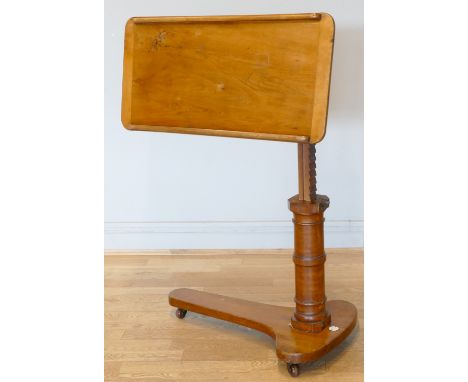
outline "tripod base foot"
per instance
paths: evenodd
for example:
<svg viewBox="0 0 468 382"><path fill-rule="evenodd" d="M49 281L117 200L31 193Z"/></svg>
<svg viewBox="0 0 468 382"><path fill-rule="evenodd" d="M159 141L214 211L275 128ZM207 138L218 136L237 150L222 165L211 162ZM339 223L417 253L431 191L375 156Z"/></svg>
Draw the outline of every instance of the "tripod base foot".
<svg viewBox="0 0 468 382"><path fill-rule="evenodd" d="M344 340L351 332L356 325L357 317L357 311L353 304L340 300L326 302L326 307L331 316L331 325L320 332L311 332L299 331L291 327L290 322L294 308L258 303L185 288L172 290L169 295L169 304L180 309L198 313L231 322L266 333L276 341L276 352L279 359L288 363L288 370L292 377L299 374L299 364L315 360L329 352Z"/></svg>

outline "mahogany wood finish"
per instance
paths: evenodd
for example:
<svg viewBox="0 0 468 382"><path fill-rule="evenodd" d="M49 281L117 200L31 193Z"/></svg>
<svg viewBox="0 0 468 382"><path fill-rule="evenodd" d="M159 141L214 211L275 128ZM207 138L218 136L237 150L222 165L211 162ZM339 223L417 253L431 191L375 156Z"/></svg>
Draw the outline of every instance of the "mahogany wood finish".
<svg viewBox="0 0 468 382"><path fill-rule="evenodd" d="M325 278L324 265L326 257L324 246L323 224L324 222L323 213L329 204L326 198L310 202L301 200L296 196L289 200L289 208L294 214L294 249L293 261L295 265L295 281L296 293L295 298L296 308L291 323L294 328L303 331L320 332L330 324L330 313L325 310L326 298L324 288Z"/></svg>
<svg viewBox="0 0 468 382"><path fill-rule="evenodd" d="M294 213L294 254L296 294L295 298L296 308L290 324L296 329L313 332L319 332L330 324L330 314L326 309L326 298L324 288L324 279L325 275L324 266L326 258L324 247L323 213L329 205L329 197L316 194L316 167L315 156L316 152L315 145L307 144L298 144L299 184L299 194L289 200L289 209Z"/></svg>
<svg viewBox="0 0 468 382"><path fill-rule="evenodd" d="M169 295L169 303L178 308L176 315L180 318L179 310L191 311L249 327L264 332L276 340L276 351L279 359L287 362L288 371L293 378L300 374L300 364L317 359L330 351L348 336L356 324L357 318L357 311L353 304L339 300L327 302L325 291L325 273L324 266L326 258L324 247L323 213L330 204L327 196L316 194L315 146L303 147L299 144L299 163L300 183L305 179L308 186L302 188L307 191L289 199L289 209L294 213L294 251L293 260L295 267L295 309L252 302L184 288L174 290Z"/></svg>
<svg viewBox="0 0 468 382"><path fill-rule="evenodd" d="M290 375L299 376L301 363L314 360L330 351L350 334L356 323L357 311L351 303L339 300L327 302L325 292L324 212L330 203L327 196L316 194L315 144L325 135L334 29L333 19L325 13L296 15L131 18L126 27L123 89L122 122L127 129L213 135L298 142L299 176L299 194L289 199L289 207L294 217L295 308L291 308L257 303L184 288L172 291L169 295L169 303L178 308L175 315L182 320L189 310L249 327L264 332L275 339L278 358L287 362Z"/></svg>
<svg viewBox="0 0 468 382"><path fill-rule="evenodd" d="M339 329L331 332L328 327L320 332L316 333L297 330L290 326L291 317L294 312L293 308L258 303L185 288L179 288L169 293L169 302L172 306L231 322L263 332L276 340L276 350L278 358L288 363L297 364L312 361L329 352L348 336L356 324L356 308L351 303L340 300L334 300L326 303L327 309L332 315L332 324Z"/></svg>

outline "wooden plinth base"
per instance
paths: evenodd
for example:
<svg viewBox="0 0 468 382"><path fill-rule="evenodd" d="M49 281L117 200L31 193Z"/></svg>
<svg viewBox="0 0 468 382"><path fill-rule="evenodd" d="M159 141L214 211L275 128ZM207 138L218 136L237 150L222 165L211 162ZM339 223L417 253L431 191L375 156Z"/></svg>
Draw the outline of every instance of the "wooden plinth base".
<svg viewBox="0 0 468 382"><path fill-rule="evenodd" d="M297 364L312 361L326 354L339 344L350 334L356 323L357 317L357 311L353 304L340 300L326 302L326 308L331 316L331 327L339 328L333 332L328 327L318 333L298 331L292 328L290 322L294 312L294 308L284 307L248 301L185 288L181 288L172 291L169 295L169 301L170 305L184 310L198 313L231 322L263 332L276 340L276 350L278 358L290 364Z"/></svg>

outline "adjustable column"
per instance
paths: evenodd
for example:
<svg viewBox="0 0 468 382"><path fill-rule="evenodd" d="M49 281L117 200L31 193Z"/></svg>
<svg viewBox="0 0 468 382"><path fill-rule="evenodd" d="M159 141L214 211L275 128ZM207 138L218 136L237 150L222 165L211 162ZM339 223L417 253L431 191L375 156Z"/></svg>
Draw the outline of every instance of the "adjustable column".
<svg viewBox="0 0 468 382"><path fill-rule="evenodd" d="M330 324L330 316L325 307L326 299L324 281L324 266L326 255L324 250L323 213L328 205L328 198L320 195L315 202L302 201L296 196L289 200L289 208L294 214L294 250L293 261L295 265L295 298L296 308L291 323L294 328L302 331L319 332Z"/></svg>
<svg viewBox="0 0 468 382"><path fill-rule="evenodd" d="M295 265L295 287L296 291L295 298L296 307L291 322L292 327L298 330L313 332L319 332L330 324L330 316L325 307L326 300L324 282L324 265L326 257L324 249L323 214L329 204L328 196L316 194L316 155L315 145L305 144L298 144L299 182L299 194L289 200L289 209L294 213L294 250L293 261Z"/></svg>
<svg viewBox="0 0 468 382"><path fill-rule="evenodd" d="M340 344L351 332L356 325L357 315L356 308L350 303L342 300L326 301L324 282L324 265L326 256L324 250L324 212L329 204L328 196L316 195L315 146L307 144L299 144L299 194L289 199L289 209L294 213L294 252L293 259L295 266L295 308L265 304L184 288L173 290L169 295L169 303L177 308L177 317L182 319L190 311L228 321L264 332L275 340L276 352L279 359L285 361L290 375L296 377L300 372L300 364L318 359ZM327 330L330 325L335 326L333 331Z"/></svg>

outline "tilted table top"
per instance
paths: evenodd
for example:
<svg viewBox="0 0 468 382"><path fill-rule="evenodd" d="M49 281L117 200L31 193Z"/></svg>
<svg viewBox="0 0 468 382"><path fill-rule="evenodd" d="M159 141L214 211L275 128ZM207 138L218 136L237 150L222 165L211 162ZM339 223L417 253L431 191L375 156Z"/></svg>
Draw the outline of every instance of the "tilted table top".
<svg viewBox="0 0 468 382"><path fill-rule="evenodd" d="M286 141L317 143L325 136L334 32L334 22L330 15L322 13L281 15L182 17L143 17L130 19L126 24L122 108L122 122L127 129Z"/></svg>

